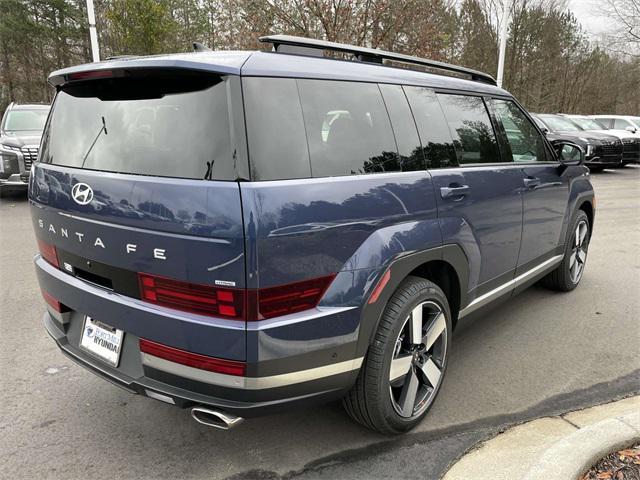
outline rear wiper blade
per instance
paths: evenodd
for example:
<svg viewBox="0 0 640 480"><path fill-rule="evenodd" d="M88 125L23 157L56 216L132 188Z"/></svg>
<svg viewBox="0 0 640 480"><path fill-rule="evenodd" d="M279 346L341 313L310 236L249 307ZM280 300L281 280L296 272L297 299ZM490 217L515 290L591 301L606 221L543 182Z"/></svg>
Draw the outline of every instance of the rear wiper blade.
<svg viewBox="0 0 640 480"><path fill-rule="evenodd" d="M81 168L83 168L85 164L87 158L90 153L95 145L98 139L104 131L104 134L107 135L108 133L104 116L101 116L102 124L99 131L90 147L89 148L83 158Z"/></svg>

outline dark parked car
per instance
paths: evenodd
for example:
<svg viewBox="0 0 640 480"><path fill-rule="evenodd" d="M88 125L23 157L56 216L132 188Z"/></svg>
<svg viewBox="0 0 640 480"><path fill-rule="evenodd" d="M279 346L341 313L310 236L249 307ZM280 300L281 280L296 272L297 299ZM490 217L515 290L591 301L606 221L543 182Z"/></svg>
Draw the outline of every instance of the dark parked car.
<svg viewBox="0 0 640 480"><path fill-rule="evenodd" d="M27 191L28 177L32 163L36 161L42 132L50 109L49 105L33 104L21 104L11 103L7 108L0 123L0 194L9 191Z"/></svg>
<svg viewBox="0 0 640 480"><path fill-rule="evenodd" d="M58 91L28 193L40 252L34 263L47 308L43 324L66 356L129 391L190 410L196 421L221 428L236 426L245 417L341 397L351 417L374 430L390 433L406 432L424 417L436 398L450 358L452 332L459 320L481 314L491 304L519 292L541 279L554 290L570 291L580 284L595 216L595 200L581 148L568 141L552 146L517 101L487 74L437 62L370 49L285 36L263 38L275 46L275 52L209 52L113 60L55 71L48 80ZM322 57L326 50L353 55L353 62ZM465 76L469 79L416 71L425 66ZM387 60L402 62L413 69L384 66Z"/></svg>
<svg viewBox="0 0 640 480"><path fill-rule="evenodd" d="M582 129L589 132L596 132L614 136L620 139L623 145L622 165L640 162L640 135L636 132L632 132L632 127L628 130L615 128L606 128L602 126L600 121L585 116L575 115L564 115L568 118Z"/></svg>
<svg viewBox="0 0 640 480"><path fill-rule="evenodd" d="M574 122L565 116L553 114L533 114L533 118L546 135L549 140L565 140L574 142L582 147L585 151L585 163L591 171L600 171L605 168L611 168L623 165L623 142L615 136L601 133L586 131Z"/></svg>

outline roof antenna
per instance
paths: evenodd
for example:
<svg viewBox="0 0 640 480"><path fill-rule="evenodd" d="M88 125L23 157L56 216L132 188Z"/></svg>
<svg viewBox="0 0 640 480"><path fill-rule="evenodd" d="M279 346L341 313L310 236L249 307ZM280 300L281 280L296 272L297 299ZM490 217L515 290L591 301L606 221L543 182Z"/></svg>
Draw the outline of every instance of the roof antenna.
<svg viewBox="0 0 640 480"><path fill-rule="evenodd" d="M192 44L194 52L199 52L212 51L212 50L203 44L199 42L193 42Z"/></svg>

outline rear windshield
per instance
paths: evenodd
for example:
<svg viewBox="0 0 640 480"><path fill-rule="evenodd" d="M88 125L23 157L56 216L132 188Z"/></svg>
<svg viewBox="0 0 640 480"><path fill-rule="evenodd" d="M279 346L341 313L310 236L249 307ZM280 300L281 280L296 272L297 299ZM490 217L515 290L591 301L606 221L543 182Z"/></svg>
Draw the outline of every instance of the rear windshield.
<svg viewBox="0 0 640 480"><path fill-rule="evenodd" d="M56 97L49 125L44 137L41 161L58 165L102 171L195 179L236 180L230 137L230 122L226 80L224 76L186 73L182 74L168 73L88 81L63 88Z"/></svg>

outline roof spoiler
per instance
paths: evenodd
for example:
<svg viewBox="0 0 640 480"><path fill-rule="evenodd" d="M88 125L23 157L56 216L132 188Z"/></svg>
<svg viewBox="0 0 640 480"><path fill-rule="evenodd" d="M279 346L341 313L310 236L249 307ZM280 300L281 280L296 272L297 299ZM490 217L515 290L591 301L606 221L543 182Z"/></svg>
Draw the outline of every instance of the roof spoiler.
<svg viewBox="0 0 640 480"><path fill-rule="evenodd" d="M357 46L302 37L285 35L271 35L259 37L260 42L272 44L274 52L302 55L317 56L322 57L325 50L353 54L358 61L366 63L384 64L384 60L400 62L411 65L417 65L469 76L472 81L480 82L496 86L496 80L489 74L471 69L438 61L376 49Z"/></svg>

